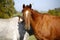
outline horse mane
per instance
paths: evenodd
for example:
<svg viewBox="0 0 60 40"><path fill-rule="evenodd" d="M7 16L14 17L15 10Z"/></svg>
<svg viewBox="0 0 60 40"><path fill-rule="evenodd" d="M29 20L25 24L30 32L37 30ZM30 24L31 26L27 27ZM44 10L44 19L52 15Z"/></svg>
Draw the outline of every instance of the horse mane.
<svg viewBox="0 0 60 40"><path fill-rule="evenodd" d="M39 19L40 17L40 19L43 18L43 14L37 11L32 9L31 12L31 17L32 19L31 20L35 21Z"/></svg>
<svg viewBox="0 0 60 40"><path fill-rule="evenodd" d="M32 17L35 18L41 16L43 16L42 13L41 13L37 11L32 9L31 11L32 13Z"/></svg>
<svg viewBox="0 0 60 40"><path fill-rule="evenodd" d="M41 14L41 13L37 11L32 9L32 12L35 13Z"/></svg>

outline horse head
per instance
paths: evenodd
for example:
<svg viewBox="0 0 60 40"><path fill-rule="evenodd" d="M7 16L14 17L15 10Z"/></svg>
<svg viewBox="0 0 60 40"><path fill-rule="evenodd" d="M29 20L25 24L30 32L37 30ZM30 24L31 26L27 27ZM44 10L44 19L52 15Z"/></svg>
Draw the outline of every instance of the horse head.
<svg viewBox="0 0 60 40"><path fill-rule="evenodd" d="M32 5L30 4L31 5L26 5L26 7L24 3L23 6L23 11L22 9L23 16L25 23L25 28L26 30L30 30L30 21L31 13L31 9Z"/></svg>

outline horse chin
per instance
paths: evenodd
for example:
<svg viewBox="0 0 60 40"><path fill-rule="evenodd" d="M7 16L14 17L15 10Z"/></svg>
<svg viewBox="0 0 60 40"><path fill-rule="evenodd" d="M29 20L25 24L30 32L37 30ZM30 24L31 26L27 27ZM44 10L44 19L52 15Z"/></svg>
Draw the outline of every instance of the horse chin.
<svg viewBox="0 0 60 40"><path fill-rule="evenodd" d="M28 30L26 31L30 30L30 25L29 27L25 25L25 30Z"/></svg>

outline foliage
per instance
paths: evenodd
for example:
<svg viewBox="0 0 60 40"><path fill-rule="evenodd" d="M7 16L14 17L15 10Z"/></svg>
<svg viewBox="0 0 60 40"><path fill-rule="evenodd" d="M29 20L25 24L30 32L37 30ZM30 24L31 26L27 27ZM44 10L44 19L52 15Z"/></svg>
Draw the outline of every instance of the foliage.
<svg viewBox="0 0 60 40"><path fill-rule="evenodd" d="M48 13L56 16L60 16L60 8L56 8L52 10L47 11L49 12Z"/></svg>
<svg viewBox="0 0 60 40"><path fill-rule="evenodd" d="M0 0L0 18L9 18L13 16L14 13L15 15L16 11L14 7L14 3L13 0Z"/></svg>
<svg viewBox="0 0 60 40"><path fill-rule="evenodd" d="M34 35L31 35L29 38L29 40L37 40Z"/></svg>
<svg viewBox="0 0 60 40"><path fill-rule="evenodd" d="M20 12L15 12L17 13L13 15L13 17L17 16L21 16L24 15Z"/></svg>

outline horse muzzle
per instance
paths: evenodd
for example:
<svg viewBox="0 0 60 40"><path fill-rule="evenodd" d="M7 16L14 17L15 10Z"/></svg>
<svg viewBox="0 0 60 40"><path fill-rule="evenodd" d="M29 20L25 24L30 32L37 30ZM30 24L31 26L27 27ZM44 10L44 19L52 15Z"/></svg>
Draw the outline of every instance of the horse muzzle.
<svg viewBox="0 0 60 40"><path fill-rule="evenodd" d="M25 30L30 30L30 26L25 25Z"/></svg>

